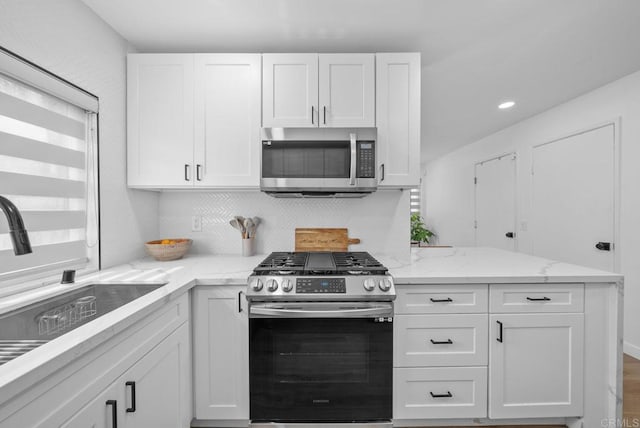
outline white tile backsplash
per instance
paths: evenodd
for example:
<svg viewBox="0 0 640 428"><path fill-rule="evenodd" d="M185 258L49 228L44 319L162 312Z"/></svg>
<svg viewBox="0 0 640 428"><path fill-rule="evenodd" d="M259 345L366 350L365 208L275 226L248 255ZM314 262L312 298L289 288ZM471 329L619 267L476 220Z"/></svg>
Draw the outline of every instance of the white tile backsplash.
<svg viewBox="0 0 640 428"><path fill-rule="evenodd" d="M194 240L192 253L227 254L241 254L241 234L228 223L235 214L250 217L259 216L262 220L256 234L256 248L258 253L268 253L274 251L290 251L294 249L295 227L348 227L350 238L361 238L361 244L349 246L352 251L368 251L374 255L383 254L408 259L410 254L409 233L409 191L395 190L380 190L361 199L277 199L257 191L235 192L165 192L161 194L159 204L159 238L172 237L188 237ZM191 220L194 215L202 216L202 232L191 232Z"/></svg>

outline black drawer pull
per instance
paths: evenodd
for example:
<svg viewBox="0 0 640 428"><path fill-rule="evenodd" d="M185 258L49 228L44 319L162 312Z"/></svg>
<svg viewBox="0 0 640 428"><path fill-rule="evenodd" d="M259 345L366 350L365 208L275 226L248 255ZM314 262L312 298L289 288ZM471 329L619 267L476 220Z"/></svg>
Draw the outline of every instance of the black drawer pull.
<svg viewBox="0 0 640 428"><path fill-rule="evenodd" d="M435 394L432 392L430 392L431 397L434 398L452 398L453 396L451 392L449 391L448 390L446 394Z"/></svg>
<svg viewBox="0 0 640 428"><path fill-rule="evenodd" d="M445 340L447 341L436 341L432 339L430 339L431 343L435 345L448 344L453 344L453 341L450 339Z"/></svg>
<svg viewBox="0 0 640 428"><path fill-rule="evenodd" d="M117 428L117 401L115 400L107 400L106 403L107 406L111 406L112 424L112 428Z"/></svg>
<svg viewBox="0 0 640 428"><path fill-rule="evenodd" d="M499 321L495 321L498 323L499 327L499 335L497 339L498 342L502 343L503 341L503 323Z"/></svg>
<svg viewBox="0 0 640 428"><path fill-rule="evenodd" d="M134 381L128 381L124 383L126 384L124 385L132 387L131 388L131 407L126 408L126 412L131 413L135 412L136 410L136 386Z"/></svg>
<svg viewBox="0 0 640 428"><path fill-rule="evenodd" d="M453 300L451 298L439 299L430 298L430 301L434 303L438 303L453 302Z"/></svg>
<svg viewBox="0 0 640 428"><path fill-rule="evenodd" d="M551 299L547 297L537 298L527 297L525 298L529 301L551 301Z"/></svg>

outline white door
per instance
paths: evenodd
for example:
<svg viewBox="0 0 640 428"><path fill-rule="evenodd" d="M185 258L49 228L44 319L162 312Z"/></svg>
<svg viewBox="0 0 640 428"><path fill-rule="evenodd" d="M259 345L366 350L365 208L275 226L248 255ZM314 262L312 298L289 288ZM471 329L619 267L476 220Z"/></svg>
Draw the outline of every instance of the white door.
<svg viewBox="0 0 640 428"><path fill-rule="evenodd" d="M263 54L263 127L317 127L319 118L318 109L318 54Z"/></svg>
<svg viewBox="0 0 640 428"><path fill-rule="evenodd" d="M261 86L261 56L257 54L196 54L195 59L195 160L195 186L258 187L259 181Z"/></svg>
<svg viewBox="0 0 640 428"><path fill-rule="evenodd" d="M531 228L534 255L610 271L614 271L615 189L615 143L614 124L595 129L533 148L533 188Z"/></svg>
<svg viewBox="0 0 640 428"><path fill-rule="evenodd" d="M378 171L376 173L380 187L408 187L420 185L420 143L421 61L419 53L377 53L376 58L376 112Z"/></svg>
<svg viewBox="0 0 640 428"><path fill-rule="evenodd" d="M319 127L370 127L375 126L375 81L374 54L319 54Z"/></svg>
<svg viewBox="0 0 640 428"><path fill-rule="evenodd" d="M515 197L516 155L513 153L475 164L475 216L476 246L491 247L514 251L516 247L516 232L515 228L516 222Z"/></svg>
<svg viewBox="0 0 640 428"><path fill-rule="evenodd" d="M123 427L128 428L150 427L159 428L172 428L189 426L191 419L190 347L189 340L190 329L188 324L184 324L175 331L141 359L120 378L119 382L124 391L125 397L123 404Z"/></svg>
<svg viewBox="0 0 640 428"><path fill-rule="evenodd" d="M127 65L127 115L128 185L133 186L188 186L193 184L193 83L193 55L183 54L129 54Z"/></svg>
<svg viewBox="0 0 640 428"><path fill-rule="evenodd" d="M212 286L195 288L193 313L194 327L193 339L194 349L194 365L195 417L199 419L217 419L249 421L249 399L248 320L245 294L246 286Z"/></svg>
<svg viewBox="0 0 640 428"><path fill-rule="evenodd" d="M540 313L538 314L495 314L490 316L489 395L489 418L566 417L583 415L583 348L584 314L564 314Z"/></svg>

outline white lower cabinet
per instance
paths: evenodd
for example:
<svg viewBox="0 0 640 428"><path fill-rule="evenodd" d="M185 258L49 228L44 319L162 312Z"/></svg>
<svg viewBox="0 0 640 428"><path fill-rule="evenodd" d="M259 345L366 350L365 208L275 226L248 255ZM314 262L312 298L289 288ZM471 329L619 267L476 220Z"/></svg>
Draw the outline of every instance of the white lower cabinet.
<svg viewBox="0 0 640 428"><path fill-rule="evenodd" d="M439 367L435 368L394 368L394 419L424 419L477 418L486 416L487 394L486 380L488 375L486 367Z"/></svg>
<svg viewBox="0 0 640 428"><path fill-rule="evenodd" d="M249 421L249 372L248 349L248 317L246 311L246 298L244 294L246 286L226 286L199 286L195 289L193 302L194 322L194 370L195 418L199 420L212 420L211 425L220 423L224 425L226 421Z"/></svg>
<svg viewBox="0 0 640 428"><path fill-rule="evenodd" d="M103 427L108 428L123 427L127 428L144 427L165 428L188 427L190 422L189 414L190 402L189 380L190 374L188 361L189 357L189 326L184 324L141 359L87 405L82 408L68 421L61 426L65 428Z"/></svg>
<svg viewBox="0 0 640 428"><path fill-rule="evenodd" d="M558 417L581 416L583 412L583 375L584 315L580 313L568 314L538 313L536 314L491 314L490 319L491 333L489 373L489 418L503 418Z"/></svg>
<svg viewBox="0 0 640 428"><path fill-rule="evenodd" d="M134 428L152 427L157 428L188 428L192 417L191 404L191 361L189 307L188 294L184 294L120 332L112 338L66 365L27 390L20 392L0 406L0 428L22 427L39 428L63 427L68 428Z"/></svg>

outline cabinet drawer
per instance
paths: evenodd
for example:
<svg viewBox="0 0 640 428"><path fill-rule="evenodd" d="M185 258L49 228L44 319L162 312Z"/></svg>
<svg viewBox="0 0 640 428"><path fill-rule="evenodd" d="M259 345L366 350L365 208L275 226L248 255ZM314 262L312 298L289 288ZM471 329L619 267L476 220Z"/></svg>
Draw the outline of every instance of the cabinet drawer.
<svg viewBox="0 0 640 428"><path fill-rule="evenodd" d="M416 314L439 313L480 313L487 312L487 304L488 296L487 285L477 285L410 285L397 287L397 296L395 310L396 314Z"/></svg>
<svg viewBox="0 0 640 428"><path fill-rule="evenodd" d="M486 365L488 360L488 316L484 314L472 314L468 315L401 315L396 317L394 321L394 367L450 366L463 366Z"/></svg>
<svg viewBox="0 0 640 428"><path fill-rule="evenodd" d="M450 367L448 368L400 368L394 369L394 419L426 419L451 418L456 419L467 418L486 417L487 397L487 367Z"/></svg>
<svg viewBox="0 0 640 428"><path fill-rule="evenodd" d="M490 312L497 313L545 312L584 312L584 284L522 284L518 285L508 284L490 285Z"/></svg>

